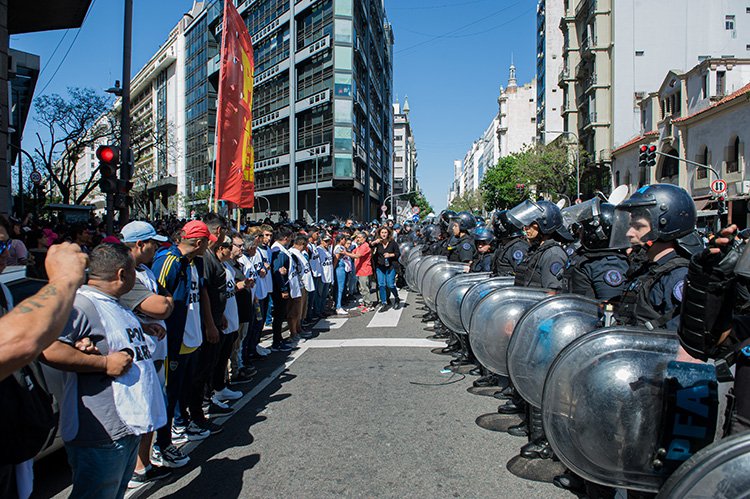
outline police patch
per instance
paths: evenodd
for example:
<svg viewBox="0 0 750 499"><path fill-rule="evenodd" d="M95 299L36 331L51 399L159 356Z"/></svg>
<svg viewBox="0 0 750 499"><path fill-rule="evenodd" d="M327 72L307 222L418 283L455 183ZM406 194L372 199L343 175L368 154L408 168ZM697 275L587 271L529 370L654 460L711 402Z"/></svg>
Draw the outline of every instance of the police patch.
<svg viewBox="0 0 750 499"><path fill-rule="evenodd" d="M178 367L179 363L176 361L170 361L169 364L169 370L171 371L175 371Z"/></svg>
<svg viewBox="0 0 750 499"><path fill-rule="evenodd" d="M570 246L565 249L567 250L565 250L568 256L572 256L575 252L575 248L574 248L571 246Z"/></svg>
<svg viewBox="0 0 750 499"><path fill-rule="evenodd" d="M681 302L683 298L684 282L685 281L680 281L674 286L673 291L673 295L676 300Z"/></svg>
<svg viewBox="0 0 750 499"><path fill-rule="evenodd" d="M469 251L467 250L471 250L471 246L470 243L463 243L462 246L463 249Z"/></svg>
<svg viewBox="0 0 750 499"><path fill-rule="evenodd" d="M559 275L563 268L563 264L559 262L553 262L550 267L550 271L552 275L557 276Z"/></svg>
<svg viewBox="0 0 750 499"><path fill-rule="evenodd" d="M518 263L520 263L523 259L523 253L521 250L517 250L513 252L512 256L514 260Z"/></svg>
<svg viewBox="0 0 750 499"><path fill-rule="evenodd" d="M609 285L613 287L618 286L624 282L624 278L621 272L617 270L610 270L605 273L604 278L605 282Z"/></svg>

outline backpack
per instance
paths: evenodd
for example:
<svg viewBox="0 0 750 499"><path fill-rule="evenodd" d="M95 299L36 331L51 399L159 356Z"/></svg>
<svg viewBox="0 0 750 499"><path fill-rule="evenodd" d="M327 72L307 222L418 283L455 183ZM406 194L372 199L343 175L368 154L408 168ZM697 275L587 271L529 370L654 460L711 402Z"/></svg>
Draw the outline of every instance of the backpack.
<svg viewBox="0 0 750 499"><path fill-rule="evenodd" d="M57 404L48 390L39 362L35 361L21 368L0 382L0 398L2 405L0 412L0 441L4 442L0 447L0 465L17 464L33 458L42 450L51 444L56 434L58 418ZM5 293L0 288L0 304L4 311L8 309Z"/></svg>

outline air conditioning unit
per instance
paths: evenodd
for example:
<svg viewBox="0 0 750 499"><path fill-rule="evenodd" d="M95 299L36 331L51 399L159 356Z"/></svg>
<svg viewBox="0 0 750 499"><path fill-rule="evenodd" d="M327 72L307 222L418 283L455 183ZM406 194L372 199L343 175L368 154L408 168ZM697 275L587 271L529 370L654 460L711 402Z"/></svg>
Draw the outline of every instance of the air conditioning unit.
<svg viewBox="0 0 750 499"><path fill-rule="evenodd" d="M743 195L750 194L750 180L745 180L741 181L735 182L735 187L738 195Z"/></svg>

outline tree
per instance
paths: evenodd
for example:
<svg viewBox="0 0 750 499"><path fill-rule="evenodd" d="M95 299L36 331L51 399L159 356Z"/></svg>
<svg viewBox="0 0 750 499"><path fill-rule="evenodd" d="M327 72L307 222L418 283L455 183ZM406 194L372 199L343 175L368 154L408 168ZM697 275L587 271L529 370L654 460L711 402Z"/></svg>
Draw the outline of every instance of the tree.
<svg viewBox="0 0 750 499"><path fill-rule="evenodd" d="M414 192L405 197L409 202L413 206L419 207L420 211L419 213L422 218L434 211L432 207L424 195L421 190Z"/></svg>
<svg viewBox="0 0 750 499"><path fill-rule="evenodd" d="M54 187L59 191L63 203L81 204L97 186L98 167L93 171L88 179L78 179L76 167L87 148L93 148L101 139L112 137L112 129L106 115L110 107L110 98L98 94L93 89L83 88L68 88L68 98L55 94L38 97L34 102L36 115L35 121L42 127L47 137L43 138L40 132L36 133L38 145L34 148L35 156L34 164L39 163L46 172Z"/></svg>
<svg viewBox="0 0 750 499"><path fill-rule="evenodd" d="M485 205L488 210L509 208L521 202L525 196L524 191L516 187L521 184L526 184L526 179L521 172L519 165L519 154L513 154L500 158L497 165L487 169L480 185L480 190L482 193Z"/></svg>
<svg viewBox="0 0 750 499"><path fill-rule="evenodd" d="M482 212L485 203L482 191L481 189L464 192L463 194L454 198L448 207L448 209L458 212L463 211L468 211L472 213Z"/></svg>

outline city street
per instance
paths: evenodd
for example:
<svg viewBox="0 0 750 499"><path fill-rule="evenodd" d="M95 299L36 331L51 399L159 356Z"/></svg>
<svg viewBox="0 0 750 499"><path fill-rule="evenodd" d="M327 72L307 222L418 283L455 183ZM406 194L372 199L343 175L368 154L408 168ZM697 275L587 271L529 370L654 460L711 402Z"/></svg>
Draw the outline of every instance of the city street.
<svg viewBox="0 0 750 499"><path fill-rule="evenodd" d="M479 415L496 411L499 400L467 393L474 377L440 373L450 358L430 351L444 344L425 339L430 334L416 317L420 303L411 292L407 298L407 307L397 311L330 320L315 327L318 337L300 344L300 348L284 358L279 352L258 365L260 372L254 381L243 386L246 396L234 404L236 412L223 423L224 431L201 442L187 444L192 463L165 480L133 493L129 497L422 497L572 497L550 484L519 479L505 468L526 440L480 428L474 422ZM69 493L69 471L62 451L37 465L37 497L67 497Z"/></svg>

